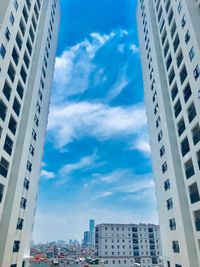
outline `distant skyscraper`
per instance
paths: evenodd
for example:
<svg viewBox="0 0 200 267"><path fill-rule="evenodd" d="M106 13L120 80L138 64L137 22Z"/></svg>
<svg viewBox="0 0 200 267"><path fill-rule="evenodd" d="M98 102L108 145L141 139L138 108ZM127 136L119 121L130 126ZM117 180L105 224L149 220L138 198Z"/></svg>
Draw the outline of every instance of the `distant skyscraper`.
<svg viewBox="0 0 200 267"><path fill-rule="evenodd" d="M48 114L56 48L58 34L59 18L59 2L55 0L1 0L0 3L0 267L17 267L26 266L26 260L29 256L30 242L33 226L37 196L39 176Z"/></svg>
<svg viewBox="0 0 200 267"><path fill-rule="evenodd" d="M161 253L160 237L159 226L151 224L101 224L96 226L95 237L95 244L97 256L98 257L106 262L106 267L133 267L137 266L144 267L162 267L162 261L160 261L159 256Z"/></svg>
<svg viewBox="0 0 200 267"><path fill-rule="evenodd" d="M140 42L146 102L152 154L153 167L155 176L156 192L160 223L163 256L165 267L195 267L200 266L200 178L200 74L200 0L139 0L138 5L138 29Z"/></svg>
<svg viewBox="0 0 200 267"><path fill-rule="evenodd" d="M91 219L90 218L89 225L89 230L91 233L94 232L95 228L95 220Z"/></svg>
<svg viewBox="0 0 200 267"><path fill-rule="evenodd" d="M90 232L89 231L85 231L84 233L83 240L83 245L85 246L89 246L90 244Z"/></svg>
<svg viewBox="0 0 200 267"><path fill-rule="evenodd" d="M90 219L89 223L90 235L90 243L91 245L95 245L95 220L91 219Z"/></svg>

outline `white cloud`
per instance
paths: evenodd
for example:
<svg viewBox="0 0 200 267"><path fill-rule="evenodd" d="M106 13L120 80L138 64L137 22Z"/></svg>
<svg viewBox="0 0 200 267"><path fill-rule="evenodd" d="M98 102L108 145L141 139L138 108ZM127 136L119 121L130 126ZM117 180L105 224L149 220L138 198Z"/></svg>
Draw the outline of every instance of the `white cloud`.
<svg viewBox="0 0 200 267"><path fill-rule="evenodd" d="M71 164L67 164L61 168L60 173L62 175L68 175L77 170L87 169L89 167L93 168L95 166L94 164L97 159L97 156L95 152L94 154L87 156L83 157L77 162Z"/></svg>
<svg viewBox="0 0 200 267"><path fill-rule="evenodd" d="M107 101L111 101L112 100L121 94L121 93L126 87L129 83L129 79L126 76L124 72L121 72L116 82L111 88L108 93L107 97L106 98Z"/></svg>
<svg viewBox="0 0 200 267"><path fill-rule="evenodd" d="M75 139L79 139L85 136L91 136L96 138L100 140L113 138L116 137L123 138L123 137L139 133L143 128L146 124L146 115L144 106L140 104L134 106L124 107L111 107L107 105L100 103L95 103L85 102L73 103L69 102L64 106L52 106L50 111L48 127L48 130L53 133L53 137L55 142L55 146L61 147L71 142Z"/></svg>
<svg viewBox="0 0 200 267"><path fill-rule="evenodd" d="M83 92L88 89L89 79L91 72L95 69L95 65L92 62L92 60L99 49L115 36L114 32L109 33L111 34L105 35L107 34L101 35L98 33L92 33L88 39L86 39L79 43L73 46L68 48L63 52L61 56L56 58L54 76L54 90L55 90L53 99L56 103L68 96L84 93Z"/></svg>
<svg viewBox="0 0 200 267"><path fill-rule="evenodd" d="M118 52L122 53L123 55L125 48L125 44L119 44L117 48Z"/></svg>
<svg viewBox="0 0 200 267"><path fill-rule="evenodd" d="M141 152L145 155L149 157L151 154L151 150L149 142L149 138L148 133L144 133L140 135L134 142L133 147L132 145L131 149L135 149Z"/></svg>
<svg viewBox="0 0 200 267"><path fill-rule="evenodd" d="M102 192L96 195L96 196L91 199L96 200L98 200L99 199L108 197L112 195L114 193L112 192L108 192L110 191L106 192Z"/></svg>
<svg viewBox="0 0 200 267"><path fill-rule="evenodd" d="M42 170L41 173L41 177L48 180L55 178L55 173L53 172L48 171L44 170Z"/></svg>
<svg viewBox="0 0 200 267"><path fill-rule="evenodd" d="M139 52L139 48L134 44L131 44L130 47L130 49L132 52L134 54Z"/></svg>

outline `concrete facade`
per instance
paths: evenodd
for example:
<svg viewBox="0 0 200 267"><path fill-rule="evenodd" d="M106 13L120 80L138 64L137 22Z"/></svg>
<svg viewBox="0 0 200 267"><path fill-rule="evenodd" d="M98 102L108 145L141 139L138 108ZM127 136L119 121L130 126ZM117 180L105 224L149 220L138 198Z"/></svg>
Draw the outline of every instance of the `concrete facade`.
<svg viewBox="0 0 200 267"><path fill-rule="evenodd" d="M161 253L160 239L159 226L151 224L101 224L96 226L95 233L95 240L97 256L101 259L105 261L105 265L109 267L132 267L136 266L147 267L155 267L162 266L162 262L158 259Z"/></svg>
<svg viewBox="0 0 200 267"><path fill-rule="evenodd" d="M200 86L200 35L199 31L200 13L199 1L193 0L139 0L137 18L142 62L146 104L151 146L153 167L155 179L157 203L159 215L164 267L200 267L200 199L199 194L200 182L199 178L200 162Z"/></svg>
<svg viewBox="0 0 200 267"><path fill-rule="evenodd" d="M41 162L49 107L51 89L57 42L60 12L59 1L55 0L1 0L0 17L0 267L23 267L27 265L30 251L30 241L33 227Z"/></svg>

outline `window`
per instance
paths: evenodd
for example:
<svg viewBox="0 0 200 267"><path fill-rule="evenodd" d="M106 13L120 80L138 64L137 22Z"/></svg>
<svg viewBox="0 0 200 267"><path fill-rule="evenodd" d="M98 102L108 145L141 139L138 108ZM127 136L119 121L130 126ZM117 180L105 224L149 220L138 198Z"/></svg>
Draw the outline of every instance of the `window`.
<svg viewBox="0 0 200 267"><path fill-rule="evenodd" d="M17 225L16 229L21 230L22 230L24 221L22 218L18 218Z"/></svg>
<svg viewBox="0 0 200 267"><path fill-rule="evenodd" d="M200 70L199 65L197 65L194 70L193 73L195 80L197 80L199 78L200 74Z"/></svg>
<svg viewBox="0 0 200 267"><path fill-rule="evenodd" d="M23 97L24 91L24 89L20 81L19 81L17 86L17 90L16 88L18 94L22 100Z"/></svg>
<svg viewBox="0 0 200 267"><path fill-rule="evenodd" d="M9 27L6 27L5 34L6 40L9 41L11 36L10 32L8 28Z"/></svg>
<svg viewBox="0 0 200 267"><path fill-rule="evenodd" d="M13 250L13 252L19 252L20 246L20 241L14 241Z"/></svg>
<svg viewBox="0 0 200 267"><path fill-rule="evenodd" d="M158 111L159 107L158 103L157 103L154 109L154 114L156 115Z"/></svg>
<svg viewBox="0 0 200 267"><path fill-rule="evenodd" d="M25 21L27 24L28 19L28 15L26 7L24 6L22 13Z"/></svg>
<svg viewBox="0 0 200 267"><path fill-rule="evenodd" d="M24 182L24 187L27 191L29 189L29 185L30 183L25 177Z"/></svg>
<svg viewBox="0 0 200 267"><path fill-rule="evenodd" d="M33 157L34 155L34 149L35 151L34 147L30 144L29 148L29 152Z"/></svg>
<svg viewBox="0 0 200 267"><path fill-rule="evenodd" d="M183 58L182 50L180 50L178 54L177 58L176 62L177 60L177 66L179 69L180 64L181 65Z"/></svg>
<svg viewBox="0 0 200 267"><path fill-rule="evenodd" d="M35 37L32 27L30 27L29 32L30 37L32 41L33 43L35 38Z"/></svg>
<svg viewBox="0 0 200 267"><path fill-rule="evenodd" d="M17 44L19 49L21 50L23 42L21 37L18 31L16 38L16 42Z"/></svg>
<svg viewBox="0 0 200 267"><path fill-rule="evenodd" d="M30 0L26 0L26 3L29 10L30 10L31 4Z"/></svg>
<svg viewBox="0 0 200 267"><path fill-rule="evenodd" d="M34 10L37 21L39 17L39 13L38 10L36 3L34 6Z"/></svg>
<svg viewBox="0 0 200 267"><path fill-rule="evenodd" d="M189 41L191 36L190 35L189 29L186 33L185 38L185 42L187 45Z"/></svg>
<svg viewBox="0 0 200 267"><path fill-rule="evenodd" d="M26 47L27 45L27 49L28 51L30 56L32 53L32 46L29 39L27 41Z"/></svg>
<svg viewBox="0 0 200 267"><path fill-rule="evenodd" d="M166 160L162 166L162 170L163 174L167 171L167 163Z"/></svg>
<svg viewBox="0 0 200 267"><path fill-rule="evenodd" d="M19 60L19 56L17 51L15 47L14 46L12 53L12 57L16 65L18 65Z"/></svg>
<svg viewBox="0 0 200 267"><path fill-rule="evenodd" d="M161 130L158 135L158 142L160 142L162 140L163 134L162 130Z"/></svg>
<svg viewBox="0 0 200 267"><path fill-rule="evenodd" d="M35 31L36 31L37 26L36 23L35 18L36 17L32 16L32 24Z"/></svg>
<svg viewBox="0 0 200 267"><path fill-rule="evenodd" d="M193 204L199 201L200 199L199 192L198 188L197 183L193 183L193 184L189 186L189 191L191 204Z"/></svg>
<svg viewBox="0 0 200 267"><path fill-rule="evenodd" d="M33 129L32 132L32 136L35 141L36 141L37 135L35 131Z"/></svg>
<svg viewBox="0 0 200 267"><path fill-rule="evenodd" d="M178 241L172 241L172 248L174 253L179 253L180 252L179 243Z"/></svg>
<svg viewBox="0 0 200 267"><path fill-rule="evenodd" d="M27 78L27 74L25 70L24 66L21 67L20 75L24 83L26 83Z"/></svg>
<svg viewBox="0 0 200 267"><path fill-rule="evenodd" d="M9 162L2 157L1 156L0 167L0 175L1 175L6 178L7 176L9 166Z"/></svg>
<svg viewBox="0 0 200 267"><path fill-rule="evenodd" d="M173 101L175 99L177 94L178 94L178 88L176 83L175 83L171 91L171 97Z"/></svg>
<svg viewBox="0 0 200 267"><path fill-rule="evenodd" d="M175 117L176 119L182 110L182 106L181 105L180 98L176 103L174 107L174 111Z"/></svg>
<svg viewBox="0 0 200 267"><path fill-rule="evenodd" d="M0 203L1 203L3 196L4 189L4 185L0 183Z"/></svg>
<svg viewBox="0 0 200 267"><path fill-rule="evenodd" d="M15 112L18 117L20 113L21 106L19 102L15 96L15 98L13 104L13 109Z"/></svg>
<svg viewBox="0 0 200 267"><path fill-rule="evenodd" d="M14 5L16 12L18 9L18 1L16 0L14 0Z"/></svg>
<svg viewBox="0 0 200 267"><path fill-rule="evenodd" d="M173 218L169 220L169 226L170 230L176 230L176 223L175 218Z"/></svg>
<svg viewBox="0 0 200 267"><path fill-rule="evenodd" d="M9 17L11 24L13 25L15 20L12 12L11 13Z"/></svg>
<svg viewBox="0 0 200 267"><path fill-rule="evenodd" d="M15 135L17 126L17 123L13 117L11 115L8 127L13 134Z"/></svg>
<svg viewBox="0 0 200 267"><path fill-rule="evenodd" d="M168 40L164 48L164 56L166 57L167 54L169 50L169 43Z"/></svg>
<svg viewBox="0 0 200 267"><path fill-rule="evenodd" d="M28 70L30 62L27 52L25 51L23 59L25 64Z"/></svg>
<svg viewBox="0 0 200 267"><path fill-rule="evenodd" d="M172 68L170 72L168 77L169 85L171 85L175 77L175 75L174 68Z"/></svg>
<svg viewBox="0 0 200 267"><path fill-rule="evenodd" d="M194 217L196 229L196 231L200 231L200 210L198 210L194 212Z"/></svg>
<svg viewBox="0 0 200 267"><path fill-rule="evenodd" d="M180 43L180 40L178 35L177 33L173 43L174 51L175 53Z"/></svg>
<svg viewBox="0 0 200 267"><path fill-rule="evenodd" d="M26 28L22 19L21 18L19 26L22 34L24 36Z"/></svg>
<svg viewBox="0 0 200 267"><path fill-rule="evenodd" d="M171 197L170 199L168 199L166 203L167 203L167 209L169 210L173 208L173 202Z"/></svg>
<svg viewBox="0 0 200 267"><path fill-rule="evenodd" d="M11 88L8 82L6 81L5 81L3 89L3 93L4 95L7 99L9 101L11 93Z"/></svg>
<svg viewBox="0 0 200 267"><path fill-rule="evenodd" d="M184 89L183 92L185 102L186 104L188 100L192 94L190 84L188 83Z"/></svg>
<svg viewBox="0 0 200 267"><path fill-rule="evenodd" d="M193 142L195 146L200 140L200 128L198 123L192 130Z"/></svg>
<svg viewBox="0 0 200 267"><path fill-rule="evenodd" d="M200 170L200 151L198 151L196 155L197 156L197 160L199 168Z"/></svg>
<svg viewBox="0 0 200 267"><path fill-rule="evenodd" d="M177 126L178 130L178 134L180 137L185 130L186 129L184 119L183 118L178 122Z"/></svg>
<svg viewBox="0 0 200 267"><path fill-rule="evenodd" d="M195 172L194 173L194 169L192 159L190 159L183 165L185 166L185 170L186 178L188 179L192 176L193 176Z"/></svg>
<svg viewBox="0 0 200 267"><path fill-rule="evenodd" d="M10 155L11 155L13 146L13 142L11 138L7 135L6 136L4 146L4 150Z"/></svg>
<svg viewBox="0 0 200 267"><path fill-rule="evenodd" d="M14 68L12 64L10 62L8 69L8 71L7 72L9 77L12 82L14 82L15 77L16 73Z"/></svg>
<svg viewBox="0 0 200 267"><path fill-rule="evenodd" d="M189 142L187 136L181 143L181 148L182 156L185 156L190 150Z"/></svg>
<svg viewBox="0 0 200 267"><path fill-rule="evenodd" d="M0 54L3 59L5 58L6 50L3 44L1 44L0 50Z"/></svg>
<svg viewBox="0 0 200 267"><path fill-rule="evenodd" d="M161 120L160 116L159 116L156 121L156 128L158 128L160 124Z"/></svg>
<svg viewBox="0 0 200 267"><path fill-rule="evenodd" d="M3 101L0 99L0 118L4 121L6 116L7 108Z"/></svg>
<svg viewBox="0 0 200 267"><path fill-rule="evenodd" d="M193 122L192 121L195 117L197 115L196 110L193 102L189 107L187 111L188 115L188 118L189 122Z"/></svg>
<svg viewBox="0 0 200 267"><path fill-rule="evenodd" d="M165 153L165 149L164 145L163 145L160 150L160 157L162 157Z"/></svg>
<svg viewBox="0 0 200 267"><path fill-rule="evenodd" d="M166 67L167 71L168 71L171 65L172 61L172 58L170 53L169 55L166 62Z"/></svg>
<svg viewBox="0 0 200 267"><path fill-rule="evenodd" d="M169 190L170 188L170 182L168 178L164 183L164 187L165 191Z"/></svg>
<svg viewBox="0 0 200 267"><path fill-rule="evenodd" d="M26 209L27 200L25 198L21 197L20 207L23 209Z"/></svg>
<svg viewBox="0 0 200 267"><path fill-rule="evenodd" d="M189 52L189 56L191 62L192 61L195 55L194 47L192 47Z"/></svg>
<svg viewBox="0 0 200 267"><path fill-rule="evenodd" d="M187 76L187 71L185 65L184 65L181 70L179 74L180 79L181 83L182 85L185 80Z"/></svg>
<svg viewBox="0 0 200 267"><path fill-rule="evenodd" d="M32 170L32 165L28 159L26 167L29 172L33 171Z"/></svg>
<svg viewBox="0 0 200 267"><path fill-rule="evenodd" d="M173 39L175 33L177 28L176 25L175 21L174 21L171 28L171 38Z"/></svg>
<svg viewBox="0 0 200 267"><path fill-rule="evenodd" d="M184 14L181 20L181 24L182 28L184 28L186 24L186 19Z"/></svg>
<svg viewBox="0 0 200 267"><path fill-rule="evenodd" d="M168 17L168 22L170 26L172 19L174 15L173 10L171 9Z"/></svg>

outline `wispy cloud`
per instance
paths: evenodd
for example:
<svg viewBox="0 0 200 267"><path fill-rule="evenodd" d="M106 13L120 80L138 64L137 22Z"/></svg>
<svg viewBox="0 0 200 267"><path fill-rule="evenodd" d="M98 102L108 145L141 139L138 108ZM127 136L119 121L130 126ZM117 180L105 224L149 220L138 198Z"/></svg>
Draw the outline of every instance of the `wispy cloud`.
<svg viewBox="0 0 200 267"><path fill-rule="evenodd" d="M94 153L91 155L83 157L77 162L71 164L67 164L61 168L61 170L59 171L62 176L67 175L69 175L75 171L80 170L82 170L90 168L94 168L95 165L94 164L98 157L97 157L96 153Z"/></svg>
<svg viewBox="0 0 200 267"><path fill-rule="evenodd" d="M144 132L134 140L134 144L131 147L131 149L140 151L141 152L146 156L149 157L151 154L151 150L149 142L149 137L147 131L147 130L146 128L146 132Z"/></svg>
<svg viewBox="0 0 200 267"><path fill-rule="evenodd" d="M102 192L98 194L94 197L93 196L93 200L97 200L111 196L113 193L114 192L111 192L107 191L109 192Z"/></svg>
<svg viewBox="0 0 200 267"><path fill-rule="evenodd" d="M136 46L136 44L131 44L130 46L130 50L131 50L133 54L135 54L139 52L139 47Z"/></svg>
<svg viewBox="0 0 200 267"><path fill-rule="evenodd" d="M112 39L116 33L112 32L107 35L102 35L98 33L91 33L90 37L75 45L66 49L61 56L56 58L55 66L54 79L54 89L56 90L53 98L55 102L59 102L67 97L82 93L88 89L89 79L90 73L96 68L92 61L95 55L100 48L105 45L105 43Z"/></svg>
<svg viewBox="0 0 200 267"><path fill-rule="evenodd" d="M48 171L44 170L42 170L41 173L41 177L48 180L55 178L55 173L53 172Z"/></svg>
<svg viewBox="0 0 200 267"><path fill-rule="evenodd" d="M108 139L117 137L120 138L131 135L136 134L146 125L146 117L144 105L140 104L134 106L126 107L111 107L107 105L100 103L81 102L73 103L68 102L65 106L53 106L51 109L49 119L48 130L53 133L53 138L55 142L55 146L61 147L73 141L73 140L82 138L84 136L91 136L96 138L99 140Z"/></svg>

